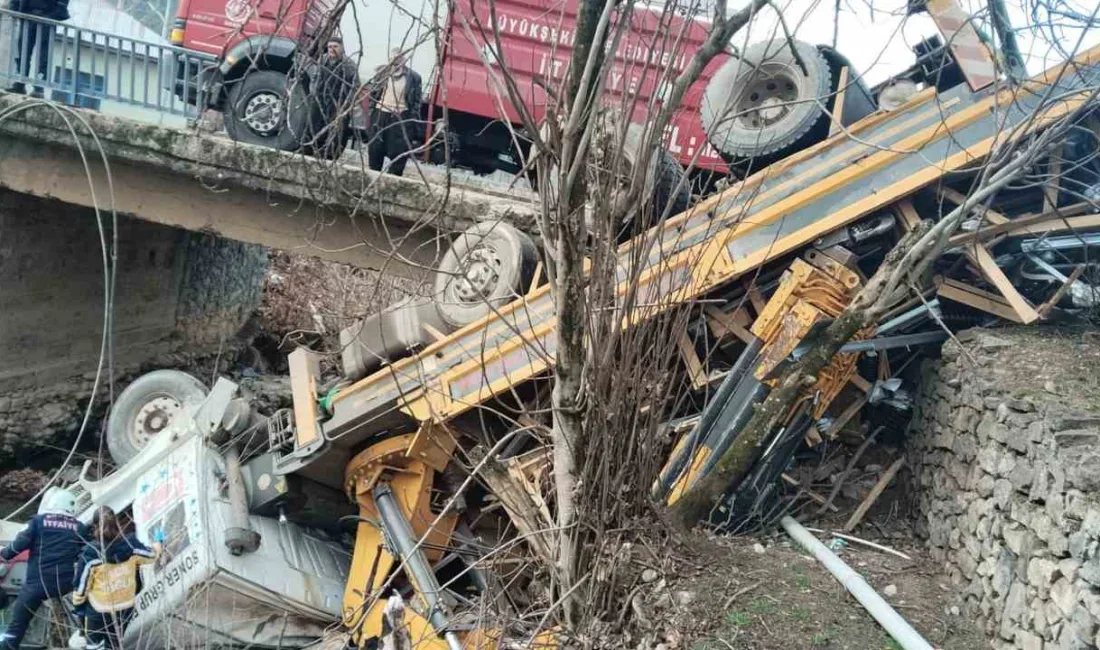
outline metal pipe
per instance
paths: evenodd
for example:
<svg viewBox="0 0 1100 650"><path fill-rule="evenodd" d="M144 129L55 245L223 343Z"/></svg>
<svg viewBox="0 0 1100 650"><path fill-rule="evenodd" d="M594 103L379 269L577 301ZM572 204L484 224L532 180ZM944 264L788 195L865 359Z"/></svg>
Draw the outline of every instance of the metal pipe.
<svg viewBox="0 0 1100 650"><path fill-rule="evenodd" d="M853 341L845 344L838 349L837 353L846 353L878 351L942 342L948 338L948 333L941 330L932 331L888 337L878 337L869 339ZM802 344L792 351L792 357L796 359L800 358L809 350L809 346Z"/></svg>
<svg viewBox="0 0 1100 650"><path fill-rule="evenodd" d="M754 367L754 363L763 345L763 340L754 337L742 352L733 366L727 374L712 398L706 403L700 419L688 434L688 438L680 448L676 455L659 476L655 489L654 496L659 499L665 498L702 442L707 438L717 418L723 411L744 377Z"/></svg>
<svg viewBox="0 0 1100 650"><path fill-rule="evenodd" d="M225 452L227 490L229 499L231 517L230 526L225 533L225 545L234 556L254 552L259 547L261 539L260 535L250 527L247 493L241 469L240 454L237 445L231 445Z"/></svg>
<svg viewBox="0 0 1100 650"><path fill-rule="evenodd" d="M445 639L450 650L463 650L455 632L447 630L448 618L440 598L442 590L426 558L414 539L410 525L397 502L390 487L383 483L374 488L372 493L384 531L395 552L403 561L407 575L412 579L417 590L423 598L428 608L428 619L435 631Z"/></svg>
<svg viewBox="0 0 1100 650"><path fill-rule="evenodd" d="M912 321L922 316L926 313L930 312L936 316L941 318L940 306L938 298L936 298L901 314L879 326L876 331L876 336L881 336L906 325Z"/></svg>
<svg viewBox="0 0 1100 650"><path fill-rule="evenodd" d="M1070 235L1042 238L1034 238L1021 241L1020 248L1021 252L1026 253L1041 252L1079 248L1100 245L1100 232L1078 235Z"/></svg>
<svg viewBox="0 0 1100 650"><path fill-rule="evenodd" d="M815 557L861 604L904 650L932 650L932 646L895 610L856 572L831 551L812 534L790 516L784 516L779 522L788 534Z"/></svg>

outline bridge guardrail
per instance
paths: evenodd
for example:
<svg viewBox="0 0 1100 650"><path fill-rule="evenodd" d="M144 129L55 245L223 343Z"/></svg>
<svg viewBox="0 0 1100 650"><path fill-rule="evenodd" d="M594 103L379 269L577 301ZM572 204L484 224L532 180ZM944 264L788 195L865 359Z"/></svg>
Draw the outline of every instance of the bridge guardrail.
<svg viewBox="0 0 1100 650"><path fill-rule="evenodd" d="M143 40L7 10L0 8L0 86L45 95L54 100L112 113L102 102L113 102L130 107L192 118L199 116L206 105L202 87L194 80L205 77L204 72L216 65L216 57L167 44Z"/></svg>

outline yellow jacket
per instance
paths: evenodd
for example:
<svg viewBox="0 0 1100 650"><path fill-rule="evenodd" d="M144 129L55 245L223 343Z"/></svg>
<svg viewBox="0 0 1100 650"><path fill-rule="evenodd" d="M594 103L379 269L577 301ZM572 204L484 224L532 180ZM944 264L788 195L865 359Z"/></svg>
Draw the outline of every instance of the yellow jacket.
<svg viewBox="0 0 1100 650"><path fill-rule="evenodd" d="M132 537L114 542L104 552L90 545L86 548L82 560L82 567L78 574L79 580L73 595L73 601L78 607L87 604L98 613L114 613L133 608L140 585L139 566L155 561L156 554Z"/></svg>

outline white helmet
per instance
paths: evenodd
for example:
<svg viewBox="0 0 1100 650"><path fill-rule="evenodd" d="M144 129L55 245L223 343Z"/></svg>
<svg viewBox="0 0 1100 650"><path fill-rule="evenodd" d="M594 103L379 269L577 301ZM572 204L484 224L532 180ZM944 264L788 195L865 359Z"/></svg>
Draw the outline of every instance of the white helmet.
<svg viewBox="0 0 1100 650"><path fill-rule="evenodd" d="M76 512L76 497L69 491L61 488L51 487L47 491L43 498L42 504L39 510L40 514L63 514L71 516L75 516Z"/></svg>

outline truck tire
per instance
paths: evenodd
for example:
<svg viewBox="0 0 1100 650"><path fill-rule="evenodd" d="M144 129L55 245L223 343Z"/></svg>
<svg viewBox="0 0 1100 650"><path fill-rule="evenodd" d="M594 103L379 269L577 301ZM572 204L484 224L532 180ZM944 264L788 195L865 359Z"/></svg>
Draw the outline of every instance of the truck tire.
<svg viewBox="0 0 1100 650"><path fill-rule="evenodd" d="M709 140L732 165L751 163L755 170L807 146L827 133L829 118L824 107L829 105L832 88L831 65L817 47L802 42L778 39L752 45L739 57L731 57L708 82L701 109L703 124ZM804 74L791 51L793 45L809 74Z"/></svg>
<svg viewBox="0 0 1100 650"><path fill-rule="evenodd" d="M653 166L653 197L648 214L638 215L624 225L629 234L636 234L653 226L666 212L670 218L688 209L691 197L691 183L686 177L685 170L676 157L664 148L654 153Z"/></svg>
<svg viewBox="0 0 1100 650"><path fill-rule="evenodd" d="M686 175L684 168L675 157L666 149L662 148L654 153L651 163L651 175L653 191L653 200L647 207L644 214L636 214L626 217L621 224L617 224L616 239L621 242L650 227L668 210L669 216L675 216L689 207L691 195L691 183L686 180L682 181ZM622 150L627 162L632 166L639 157L640 140L636 132L631 132L622 144ZM557 192L557 167L555 163L550 170L546 189L551 192ZM587 209L585 213L586 225L590 233L595 232L592 211ZM537 177L532 171L530 175L532 187L539 192ZM537 151L533 144L531 150L533 156Z"/></svg>
<svg viewBox="0 0 1100 650"><path fill-rule="evenodd" d="M461 233L452 243L436 272L434 283L435 307L440 317L453 331L482 318L526 292L538 261L538 251L530 237L507 223L497 221L479 223Z"/></svg>
<svg viewBox="0 0 1100 650"><path fill-rule="evenodd" d="M143 375L130 384L119 396L113 406L107 423L106 440L109 452L116 464L121 465L135 457L150 440L170 425L186 404L199 401L205 398L208 390L199 380L188 374L177 370L158 370Z"/></svg>
<svg viewBox="0 0 1100 650"><path fill-rule="evenodd" d="M243 77L233 83L228 93L224 114L227 134L235 141L264 146L287 151L295 151L308 136L310 115L309 105L301 84L291 82L286 74L272 70L248 71Z"/></svg>

